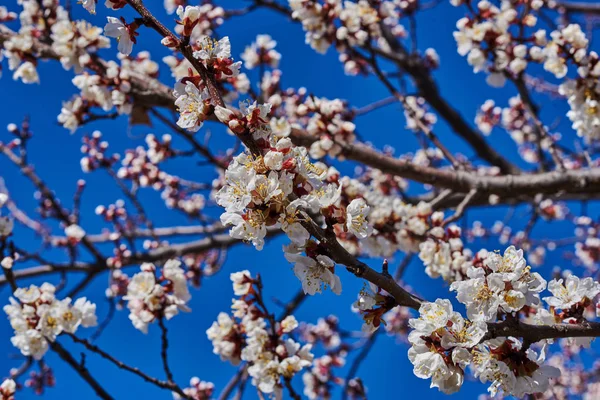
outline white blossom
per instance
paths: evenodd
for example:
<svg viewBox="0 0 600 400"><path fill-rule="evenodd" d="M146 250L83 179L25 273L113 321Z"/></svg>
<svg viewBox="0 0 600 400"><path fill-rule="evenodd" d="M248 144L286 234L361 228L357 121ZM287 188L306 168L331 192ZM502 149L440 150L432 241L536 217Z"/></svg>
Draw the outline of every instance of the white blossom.
<svg viewBox="0 0 600 400"><path fill-rule="evenodd" d="M123 23L120 19L113 17L107 17L108 22L104 28L104 32L106 36L116 38L118 42L118 50L123 54L128 55L132 53L133 43L129 29L129 27Z"/></svg>
<svg viewBox="0 0 600 400"><path fill-rule="evenodd" d="M65 228L65 235L69 238L78 241L82 240L85 237L86 233L80 226L75 224L72 224Z"/></svg>
<svg viewBox="0 0 600 400"><path fill-rule="evenodd" d="M180 261L172 259L167 261L162 269L163 280L158 280L155 275L156 268L153 264L145 263L141 265L141 271L131 278L127 286L127 294L122 298L128 302L127 306L130 312L129 317L134 327L144 333L148 332L148 326L158 318L171 319L181 311L189 312L190 310L187 304L191 298L187 285L187 280ZM170 284L163 286L162 282Z"/></svg>
<svg viewBox="0 0 600 400"><path fill-rule="evenodd" d="M234 294L237 296L243 296L248 294L253 282L249 270L245 270L239 272L231 273L230 278L233 283Z"/></svg>
<svg viewBox="0 0 600 400"><path fill-rule="evenodd" d="M207 117L210 96L207 89L199 90L192 82L188 82L184 85L180 83L176 86L174 94L177 98L175 104L180 114L177 125L192 132L198 131L202 126L204 121Z"/></svg>
<svg viewBox="0 0 600 400"><path fill-rule="evenodd" d="M341 294L341 280L333 271L335 264L330 258L324 255L319 255L314 259L300 254L296 252L292 245L286 248L285 256L288 261L294 264L294 272L296 276L302 283L302 288L306 294L314 295L316 293L321 293L324 287L330 287L333 292L337 294Z"/></svg>
<svg viewBox="0 0 600 400"><path fill-rule="evenodd" d="M371 234L372 229L369 225L367 219L370 209L363 198L353 199L347 208L347 215L346 217L347 221L346 225L349 231L362 240Z"/></svg>
<svg viewBox="0 0 600 400"><path fill-rule="evenodd" d="M39 83L39 76L36 68L34 64L28 61L23 63L17 68L13 74L13 80L20 80L24 83L28 84L35 83Z"/></svg>
<svg viewBox="0 0 600 400"><path fill-rule="evenodd" d="M574 275L569 275L565 279L553 280L548 283L548 290L554 295L550 297L544 297L543 299L550 306L565 310L569 309L574 305L579 303L586 299L593 300L600 292L600 284L590 277L581 279Z"/></svg>

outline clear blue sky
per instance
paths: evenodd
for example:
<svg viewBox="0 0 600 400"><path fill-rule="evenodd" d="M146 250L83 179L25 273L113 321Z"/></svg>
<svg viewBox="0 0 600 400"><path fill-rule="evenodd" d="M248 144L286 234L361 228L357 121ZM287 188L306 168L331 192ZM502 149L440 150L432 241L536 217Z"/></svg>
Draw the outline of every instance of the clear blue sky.
<svg viewBox="0 0 600 400"><path fill-rule="evenodd" d="M6 66L0 84L0 128L12 122L19 124L25 115L30 115L34 137L30 146L30 157L39 173L69 207L77 179L84 178L90 183L85 193L82 226L89 232L98 232L106 226L92 211L98 205L111 203L122 196L103 173L85 175L79 168L79 150L82 135L99 128L116 152L144 144L144 135L151 132L159 135L168 131L162 126L129 128L126 118L89 125L71 135L55 122L62 102L77 91L71 83L72 73L63 70L58 62L43 62L39 68L42 85L25 85L12 81ZM267 295L284 301L292 297L301 286L280 251L285 239L275 239L260 253L250 246L240 245L230 251L222 272L204 281L202 289L192 291L191 314L181 314L169 322L170 340L169 356L176 380L184 387L192 375L215 383L217 394L237 369L215 357L205 332L220 311L228 311L233 296L228 273L243 269L262 274ZM257 34L268 33L278 42L278 50L282 56L283 87L305 87L317 96L347 99L353 106L362 106L389 95L384 87L374 78L346 77L334 50L322 57L305 45L301 27L270 11L258 11L249 16L229 21L217 31L230 37L233 53L237 58ZM473 121L477 108L491 95L500 106L517 92L510 86L502 90L487 88L482 74L473 75L465 60L458 56L452 33L455 23L465 12L445 3L419 17L419 50L435 46L441 58L441 67L435 74L443 95L460 110L468 121ZM394 398L402 389L406 393L417 393L429 399L445 398L436 389L429 390L429 381L414 378L405 345L396 345L394 338L384 337L378 341L359 373L368 388L370 399ZM128 364L141 367L147 374L164 377L160 361L159 327L151 326L147 336L134 329L127 317L127 310L118 313L97 344ZM399 105L392 105L357 120L359 133L380 148L387 143L396 146L397 154L418 149L413 133L404 129L405 121ZM316 322L318 317L334 314L339 316L346 329L359 329L362 321L349 309L363 283L340 269L344 289L341 297L328 292L310 299L295 313L299 321ZM170 394L116 368L90 353L86 363L92 373L115 398L170 398ZM47 400L93 398L93 391L62 361L49 351L46 361L56 373L56 387L47 391L42 398ZM23 209L33 212L36 206L31 185L21 177L14 167L0 158L0 175L4 177L13 197ZM429 279L418 261L411 264L406 276L408 283L425 298L452 297L442 281ZM165 213L158 193L149 191L142 194L142 199L156 226L170 226L189 222L174 213ZM9 368L18 366L21 362L11 358L18 353L10 344L11 328L6 320L0 326L0 374L6 374ZM151 50L157 62L166 54L156 33L142 29L140 40L134 51ZM90 16L78 5L74 3L74 19L86 18L103 27L107 16L133 15L129 10L109 11L100 3L97 16ZM102 275L83 293L98 304L98 315L101 320L107 310L103 296L107 275ZM534 236L559 237L573 234L567 224L557 223L549 225L542 222L534 229ZM452 150L470 154L468 148L442 123L438 123L435 131ZM175 163L170 164L171 171L199 182L206 177L206 169L196 168L190 163ZM515 155L516 149L509 136L497 130L492 137L497 151ZM14 239L19 246L33 249L40 245L29 232L17 226ZM489 224L504 216L505 208L492 212L473 212L468 214L469 221L478 218ZM467 382L456 398L471 399L486 390L482 384ZM172 27L173 17L164 13L161 0L146 0L146 5ZM206 125L215 132L211 144L217 149L225 149L230 140L214 126ZM557 113L566 111L564 104L544 106L543 115L550 124ZM547 279L552 265L563 263L558 253L549 255L546 267L540 271ZM493 242L469 244L471 248L502 249L500 244ZM83 348L75 346L66 338L59 338L76 356ZM164 68L160 79L168 85L173 85L168 69ZM117 44L113 41L113 48L102 52L104 57L115 58ZM16 397L22 399L39 398L26 389ZM5 286L0 292L1 303L6 303L10 291ZM228 7L242 6L245 1L220 1ZM515 221L523 221L526 209L517 210ZM249 386L245 398L256 398L255 389ZM9 10L19 10L15 0L8 0ZM340 168L351 175L353 166L347 163ZM377 268L382 260L365 260ZM79 278L73 275L68 284L73 286ZM7 141L8 133L0 133L0 140ZM184 144L175 139L175 145L185 149ZM563 125L567 134L572 135L567 123ZM250 71L249 76L255 80L257 71ZM526 166L513 156L512 161Z"/></svg>

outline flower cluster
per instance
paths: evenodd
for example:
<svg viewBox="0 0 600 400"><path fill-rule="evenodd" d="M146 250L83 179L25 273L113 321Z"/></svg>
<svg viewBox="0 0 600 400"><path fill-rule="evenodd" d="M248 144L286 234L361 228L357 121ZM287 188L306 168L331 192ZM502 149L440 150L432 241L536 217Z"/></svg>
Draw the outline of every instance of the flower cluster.
<svg viewBox="0 0 600 400"><path fill-rule="evenodd" d="M206 38L202 41L198 43L197 48L193 55L197 59L201 61L206 67L208 72L212 74L217 81L237 76L239 72L242 62L234 62L231 56L231 45L228 37L224 37L218 41L208 38Z"/></svg>
<svg viewBox="0 0 600 400"><path fill-rule="evenodd" d="M423 379L432 379L431 386L447 394L456 393L460 388L464 380L465 368L470 365L474 374L482 383L491 382L488 390L493 397L500 389L507 395L521 397L527 394L543 392L548 388L550 379L558 376L560 370L548 365L542 365L546 356L543 350L538 354L530 348L526 348L515 338L500 338L483 341L487 330L487 323L481 320L473 321L466 320L458 313L453 311L451 303L447 300L438 299L433 303L423 303L419 309L420 317L409 321L410 325L414 330L409 334L409 358L413 364L415 375Z"/></svg>
<svg viewBox="0 0 600 400"><path fill-rule="evenodd" d="M5 56L8 60L8 64L9 70L13 71L13 80L20 80L24 83L28 84L35 83L39 83L39 76L36 67L37 62L33 56L33 42L30 36L30 32L26 29L22 29L19 34L12 37L3 44L4 49L0 55Z"/></svg>
<svg viewBox="0 0 600 400"><path fill-rule="evenodd" d="M377 169L369 168L362 171L354 178L346 176L339 177L341 173L330 167L328 174L330 180L339 179L342 189L340 203L346 206L346 222L345 226L335 225L336 236L342 245L351 253L356 255L363 254L375 257L390 257L396 252L401 249L402 245L395 231L389 228L393 226L399 227L401 210L405 205L399 198L407 187L407 183L404 179L386 174Z"/></svg>
<svg viewBox="0 0 600 400"><path fill-rule="evenodd" d="M379 206L377 216L385 221L389 219L397 221L394 227L394 238L390 238L392 242L397 242L401 250L411 252L418 252L421 239L431 227L430 218L433 212L429 203L423 202L419 202L417 205L407 204L401 201L396 201L389 205L389 211L385 212ZM383 225L381 222L377 221L373 226Z"/></svg>
<svg viewBox="0 0 600 400"><path fill-rule="evenodd" d="M119 154L108 155L107 152L109 145L107 141L102 140L102 133L99 131L94 131L91 136L84 136L82 140L83 143L80 149L83 155L80 161L81 168L83 172L90 172L100 168L105 168L110 167L120 159Z"/></svg>
<svg viewBox="0 0 600 400"><path fill-rule="evenodd" d="M20 350L23 355L33 357L37 360L41 359L49 348L49 342L54 342L57 336L64 332L73 333L80 327L92 327L97 325L96 306L88 301L85 297L77 299L73 304L69 297L59 301L55 296L55 287L47 282L39 286L31 285L28 289L18 288L14 293L15 298L11 297L9 305L4 306L4 311L8 316L11 325L14 331L14 335L11 339L12 344Z"/></svg>
<svg viewBox="0 0 600 400"><path fill-rule="evenodd" d="M80 94L74 96L71 100L64 102L58 120L61 125L73 132L81 125L89 121L86 117L97 118L99 117L91 112L96 106L106 112L110 111L114 107L117 111L118 115L131 114L133 107L133 99L130 93L132 89L132 76L142 79L158 76L158 65L151 60L149 52L140 52L134 57L119 55L120 65L113 61L107 62L105 72L101 75L93 75L86 72L73 78L72 82L80 90Z"/></svg>
<svg viewBox="0 0 600 400"><path fill-rule="evenodd" d="M117 174L119 178L130 180L142 187L152 187L158 190L171 185L173 180L178 179L170 175L160 169L160 162L173 155L169 147L170 139L170 135L166 135L164 143L159 142L154 135L150 134L146 136L146 142L148 149L140 146L132 150L128 150L124 156ZM157 152L156 148L165 148L165 152Z"/></svg>
<svg viewBox="0 0 600 400"><path fill-rule="evenodd" d="M561 279L554 279L548 283L548 289L554 296L542 298L549 306L566 311L579 304L592 301L600 292L600 283L596 282L590 277L584 279L580 279L574 275L569 275L565 280Z"/></svg>
<svg viewBox="0 0 600 400"><path fill-rule="evenodd" d="M437 118L435 114L428 112L425 106L425 99L413 96L406 96L404 103L404 113L407 123L407 129L417 132L422 131L423 127L430 128L437 122Z"/></svg>
<svg viewBox="0 0 600 400"><path fill-rule="evenodd" d="M567 59L572 58L575 63L584 62L587 52L588 40L578 24L570 24L562 28L551 33L551 41L547 41L546 35L544 31L538 31L536 38L540 43L546 45L543 51L545 58L544 69L551 73L558 78L562 78L566 76L568 72Z"/></svg>
<svg viewBox="0 0 600 400"><path fill-rule="evenodd" d="M331 45L335 44L339 51L343 51L352 46L362 46L373 40L383 50L388 50L387 42L383 39L380 24L383 20L388 30L395 36L400 37L406 36L406 32L403 26L398 23L401 16L413 13L416 7L416 2L402 1L382 1L374 3L366 0L353 1L333 0L316 1L312 0L289 0L293 18L301 22L306 33L305 40L314 50L320 53L325 53ZM342 60L346 63L355 61L351 59L351 53L347 52Z"/></svg>
<svg viewBox="0 0 600 400"><path fill-rule="evenodd" d="M360 0L357 2L344 1L342 9L339 14L339 18L341 25L336 32L336 39L347 42L350 46L361 45L365 44L369 38L380 36L380 30L379 26L380 16L377 10L372 7L370 2L366 0ZM392 6L393 2L388 2L387 6Z"/></svg>
<svg viewBox="0 0 600 400"><path fill-rule="evenodd" d="M325 355L315 359L313 363L313 367L308 371L303 374L302 379L304 386L303 394L312 400L321 399L328 399L332 398L332 384L343 386L343 379L334 375L334 368L342 368L345 364L345 358L340 354L333 353Z"/></svg>
<svg viewBox="0 0 600 400"><path fill-rule="evenodd" d="M317 1L297 0L289 0L289 4L293 12L292 17L300 21L306 33L306 41L312 48L320 53L325 53L335 39L336 30L333 22L342 10L341 0L326 1L324 5Z"/></svg>
<svg viewBox="0 0 600 400"><path fill-rule="evenodd" d="M526 35L527 28L533 28L537 23L537 11L546 4L544 0L530 0L514 3L507 0L502 0L500 8L493 5L487 0L480 0L473 16L463 18L457 22L458 31L453 34L457 42L459 54L466 55L475 72L484 70L489 72L488 83L493 86L503 86L506 75L519 76L530 62L542 64L544 69L560 79L567 75L569 62L577 66L577 79L567 79L559 88L560 94L567 97L571 109L567 114L579 136L589 143L600 138L600 114L598 103L600 96L596 83L600 70L597 53L588 50L589 42L579 24L570 24L550 33L550 41L545 30L541 29ZM519 127L517 133L510 133L518 144L531 132L519 132ZM536 162L533 158L534 151L527 150L527 154L524 158L531 162ZM459 5L464 2L459 0L452 3ZM524 5L524 12L520 11Z"/></svg>
<svg viewBox="0 0 600 400"><path fill-rule="evenodd" d="M342 224L345 230L359 238L366 238L372 232L366 220L370 208L362 199L355 199L346 207L339 202L342 187L337 181L338 174L330 175L324 164L312 164L305 148L294 146L288 136L289 132L272 130L269 121L270 105L241 104L241 117L229 109L217 107L215 112L218 118L236 133L250 132L258 148L253 155L248 150L234 158L226 170L222 186L214 196L216 202L225 209L220 221L226 226L233 225L230 236L252 242L257 249L262 249L268 227L281 228L293 243L286 248L286 258L295 263L294 272L302 280L305 291L312 294L320 292L323 285L330 286L337 294L341 289L339 278L333 274L334 263L327 253L327 249L318 243L309 240L311 236L303 224L307 221L305 212L321 213L331 225Z"/></svg>
<svg viewBox="0 0 600 400"><path fill-rule="evenodd" d="M157 267L149 263L145 263L140 266L141 271L133 276L128 282L126 295L122 298L128 302L127 306L130 311L129 318L135 328L147 334L149 324L160 318L170 319L182 311L190 311L186 304L191 299L184 270L181 267L181 262L173 259L167 261L160 270L160 276L157 276Z"/></svg>
<svg viewBox="0 0 600 400"><path fill-rule="evenodd" d="M190 70L189 75L181 79L176 85L173 93L176 98L175 104L180 114L177 125L192 132L196 132L202 127L203 123L213 111L213 107L206 83L202 81L198 75L194 75ZM205 38L197 47L197 50L193 52L194 57L204 64L207 69L218 81L227 79L238 75L241 62L234 63L231 57L231 46L228 37L224 37L217 42L209 38Z"/></svg>
<svg viewBox="0 0 600 400"><path fill-rule="evenodd" d="M220 355L222 360L228 360L234 364L238 363L242 360L249 364L248 373L252 379L252 384L262 392L280 394L283 386L283 379L290 379L303 369L312 365L313 357L310 344L302 346L289 336L299 324L293 316L288 316L277 323L268 312L263 301L260 280L253 278L246 270L231 274L234 292L238 299L233 300L232 309L232 316L223 312L219 314L218 319L207 331L207 335L213 344L213 353Z"/></svg>
<svg viewBox="0 0 600 400"><path fill-rule="evenodd" d="M530 118L525 106L522 100L518 95L509 99L509 106L502 109L501 118L501 125L510 135L519 148L519 153L524 160L531 163L536 163L540 161L539 158L538 147L545 151L548 151L554 139L551 134L543 137L539 137L538 129Z"/></svg>
<svg viewBox="0 0 600 400"><path fill-rule="evenodd" d="M223 24L225 15L224 9L209 2L198 6L186 6L185 8L176 0L165 0L165 8L169 14L176 13L179 18L175 31L178 34L190 37L190 41L193 43L213 34L213 30Z"/></svg>
<svg viewBox="0 0 600 400"><path fill-rule="evenodd" d="M487 331L487 325L481 321L472 322L464 319L460 314L454 311L449 300L438 299L433 303L423 303L419 310L420 318L412 319L408 322L413 329L408 338L411 345L408 354L409 359L414 366L414 374L421 379L432 379L431 387L437 387L441 391L447 394L456 393L460 388L464 380L464 368L469 362L469 350L475 347L483 338Z"/></svg>
<svg viewBox="0 0 600 400"><path fill-rule="evenodd" d="M18 16L21 26L17 34L10 36L0 47L4 47L0 56L1 61L4 55L8 60L9 70L13 71L13 78L27 84L34 83L39 83L39 76L36 68L38 64L38 58L40 51L33 41L43 35L52 37L52 26L65 20L70 24L68 11L57 2L48 2L42 5L36 0L21 0L17 3L23 8ZM87 33L89 33L89 37L93 42L96 30L83 22L77 22L81 28L85 32L80 42L81 47L86 47ZM6 7L0 7L0 23L9 22L17 19L16 14L8 11ZM61 58L60 48L53 48L49 50L53 50ZM95 52L95 46L91 45L87 50ZM9 28L6 32L12 32ZM48 44L52 45L50 39Z"/></svg>
<svg viewBox="0 0 600 400"><path fill-rule="evenodd" d="M162 135L162 141L152 134L148 134L145 139L147 149L141 146L127 151L121 162L121 166L116 174L118 178L130 180L135 184L142 187L148 187L161 192L161 197L169 208L181 210L192 216L197 215L203 210L206 203L203 195L194 192L203 187L202 186L165 172L162 168L161 163L174 156L175 151L171 146L171 135Z"/></svg>
<svg viewBox="0 0 600 400"><path fill-rule="evenodd" d="M596 362L590 371L585 371L581 362L572 358L567 354L556 353L548 357L546 363L551 366L556 368L560 371L560 375L554 379L550 380L550 385L546 391L535 396L541 399L548 400L555 398L567 398L571 396L581 397L586 400L590 400L599 394L600 387L593 376L597 373L600 366Z"/></svg>
<svg viewBox="0 0 600 400"><path fill-rule="evenodd" d="M85 236L86 234L85 230L78 225L76 224L69 224L65 229L65 235L71 243L77 243L81 241Z"/></svg>
<svg viewBox="0 0 600 400"><path fill-rule="evenodd" d="M582 242L577 242L575 245L575 253L578 258L584 266L592 270L594 270L600 262L600 238L596 237L588 237Z"/></svg>
<svg viewBox="0 0 600 400"><path fill-rule="evenodd" d="M306 294L314 295L316 293L321 293L323 289L329 287L334 293L339 295L342 289L341 280L334 270L335 264L333 260L327 256L319 253L325 251L322 246L311 240L308 240L303 248L293 243L283 247L285 257L289 262L294 264L294 273L298 279L302 282L302 288ZM307 255L302 255L303 251Z"/></svg>
<svg viewBox="0 0 600 400"><path fill-rule="evenodd" d="M444 226L444 213L432 211L430 203L420 202L415 205L404 203L400 198L407 187L407 182L400 178L391 176L376 169L369 168L356 178L340 177L338 171L330 166L327 180L337 181L341 184L340 205L346 208L346 226L335 225L334 229L339 242L351 253L357 255L363 254L373 257L391 257L398 251L418 253L425 264L427 273L433 277L441 276L449 282L467 275L466 271L472 258L469 250L464 247L461 229L455 225ZM417 154L414 158L423 156Z"/></svg>
<svg viewBox="0 0 600 400"><path fill-rule="evenodd" d="M267 139L270 133L270 127L268 123L271 110L271 104L259 104L256 102L239 102L241 117L234 112L224 107L217 106L215 110L215 114L219 120L226 125L233 132L237 134L248 132L255 134L255 140L263 139Z"/></svg>
<svg viewBox="0 0 600 400"><path fill-rule="evenodd" d="M8 9L4 6L0 6L0 22L9 22L14 20L18 17L16 13L8 11Z"/></svg>
<svg viewBox="0 0 600 400"><path fill-rule="evenodd" d="M282 55L274 49L276 48L277 42L273 40L270 35L258 35L255 42L250 46L246 47L241 57L244 62L245 69L253 69L260 65L265 65L273 68L277 68Z"/></svg>
<svg viewBox="0 0 600 400"><path fill-rule="evenodd" d="M338 317L331 315L325 318L319 318L316 324L304 324L300 326L301 336L303 340L314 345L317 343L321 343L325 349L332 350L339 347L342 343Z"/></svg>
<svg viewBox="0 0 600 400"><path fill-rule="evenodd" d="M44 393L45 389L54 387L56 385L56 381L54 373L52 369L46 364L40 363L39 371L32 371L29 373L29 377L25 382L25 387L31 388L36 395L41 395Z"/></svg>
<svg viewBox="0 0 600 400"><path fill-rule="evenodd" d="M596 85L600 72L600 61L597 53L588 49L588 40L578 24L571 24L560 30L551 33L552 39L547 48L551 51L554 69L553 71L558 78L567 75L567 59L577 66L577 77L573 79L568 79L559 86L559 93L567 98L570 108L567 116L572 123L572 127L577 133L588 145L600 139L600 113L598 103L600 99L600 92Z"/></svg>
<svg viewBox="0 0 600 400"><path fill-rule="evenodd" d="M467 61L473 67L474 72L485 71L489 72L488 83L493 86L503 86L505 79L505 73L517 75L524 71L530 61L541 62L544 58L543 51L539 46L545 44L545 31L541 30L526 38L522 37L523 32L537 24L536 12L544 5L544 0L528 0L523 2L515 3L506 0L502 0L499 8L487 0L481 0L476 5L476 9L471 8L473 15L462 18L456 24L458 31L454 32L454 37L457 43L459 55L467 56ZM457 6L461 5L463 1L459 0L451 2ZM529 42L534 44L528 47Z"/></svg>
<svg viewBox="0 0 600 400"><path fill-rule="evenodd" d="M495 126L499 125L503 111L500 107L496 106L494 100L486 100L484 104L479 109L475 119L475 123L480 131L485 135L488 136L492 131Z"/></svg>
<svg viewBox="0 0 600 400"><path fill-rule="evenodd" d="M312 368L303 374L302 378L304 386L304 395L313 400L321 398L326 399L332 397L332 392L335 386L341 386L345 383L343 379L335 375L335 370L341 368L345 365L349 344L342 342L338 319L334 316L329 316L326 318L319 318L316 324L302 324L300 328L301 338L314 346L321 344L328 353L315 359Z"/></svg>
<svg viewBox="0 0 600 400"><path fill-rule="evenodd" d="M596 68L586 72L584 77L576 80L569 80L560 86L560 90L561 94L568 98L568 102L571 109L566 115L572 122L572 126L577 132L579 136L584 138L585 142L589 144L600 139L600 114L598 101L600 98L600 93L594 84L600 76L600 69ZM600 64L596 60L596 66Z"/></svg>
<svg viewBox="0 0 600 400"><path fill-rule="evenodd" d="M333 157L341 156L342 145L354 143L356 137L355 133L356 127L352 121L353 117L348 109L348 105L341 100L337 99L330 100L325 98L319 98L312 96L305 96L302 102L302 96L298 96L299 98L290 97L286 98L286 113L289 120L293 125L297 124L304 128L308 134L317 139L312 144L309 150L310 156L318 160L326 155Z"/></svg>
<svg viewBox="0 0 600 400"><path fill-rule="evenodd" d="M456 291L458 300L466 305L468 317L473 320L490 321L495 321L500 312L507 314L518 312L526 306L531 307L537 307L540 303L539 293L546 289L546 282L537 272L531 272L523 256L523 251L511 246L505 250L503 257L496 253L489 253L484 260L476 262L467 270L467 279L452 283L451 290Z"/></svg>
<svg viewBox="0 0 600 400"><path fill-rule="evenodd" d="M561 202L556 202L551 199L543 199L539 204L539 210L541 217L548 221L564 220L566 216L570 214L569 208L565 204Z"/></svg>
<svg viewBox="0 0 600 400"><path fill-rule="evenodd" d="M59 21L52 26L52 48L60 57L60 62L65 70L74 69L75 74L81 74L83 70L91 61L90 52L94 52L98 49L106 48L110 47L110 41L104 36L102 36L102 29L94 26L85 21L78 21L74 23L67 18Z"/></svg>
<svg viewBox="0 0 600 400"><path fill-rule="evenodd" d="M419 244L419 257L425 266L425 272L432 278L442 277L446 281L451 282L462 279L466 275L473 262L473 257L471 251L465 247L461 237L462 230L457 225L451 225L444 229L442 228L443 220L443 213L436 212L431 215L432 229L428 232L427 239L423 241Z"/></svg>
<svg viewBox="0 0 600 400"><path fill-rule="evenodd" d="M212 398L214 390L214 383L210 382L201 381L198 377L194 377L190 379L190 386L183 389L184 394L193 400L209 400ZM173 393L174 399L180 399L181 397L178 393Z"/></svg>
<svg viewBox="0 0 600 400"><path fill-rule="evenodd" d="M410 333L410 328L409 321L412 317L410 310L406 307L396 306L386 313L384 317L385 323L385 329L388 335L396 337L397 340L401 341L406 342L409 331Z"/></svg>
<svg viewBox="0 0 600 400"><path fill-rule="evenodd" d="M526 348L521 342L514 338L499 338L487 341L478 345L464 361L471 364L475 375L482 383L491 382L488 392L494 397L501 390L505 395L520 398L528 394L544 392L548 389L551 379L558 377L560 373L559 369L550 365L543 365L545 358L545 348L540 349L539 353L530 348Z"/></svg>
<svg viewBox="0 0 600 400"><path fill-rule="evenodd" d="M542 299L550 306L548 310L540 307L536 310L536 314L532 316L532 322L539 325L558 324L562 323L569 324L586 323L586 312L589 307L593 305L592 301L600 292L600 283L595 281L590 277L581 279L574 275L569 275L562 279L554 279L548 283L548 289L553 295ZM580 347L589 348L594 338L590 337L567 338L566 340L568 345L575 347ZM596 305L596 313L598 313L598 308Z"/></svg>

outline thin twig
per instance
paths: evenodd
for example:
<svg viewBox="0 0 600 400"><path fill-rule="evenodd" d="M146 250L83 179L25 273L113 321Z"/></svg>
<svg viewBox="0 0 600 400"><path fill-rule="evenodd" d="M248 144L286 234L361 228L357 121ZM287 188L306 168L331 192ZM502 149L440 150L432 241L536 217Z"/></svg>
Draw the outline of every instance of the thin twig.
<svg viewBox="0 0 600 400"><path fill-rule="evenodd" d="M379 327L381 328L372 333L361 347L361 351L360 352L353 361L347 375L346 374L344 389L342 395L342 399L346 400L348 396L348 389L350 380L355 377L361 364L366 358L373 347L378 336L383 332L383 328Z"/></svg>
<svg viewBox="0 0 600 400"><path fill-rule="evenodd" d="M394 280L399 282L402 278L407 268L414 257L414 253L407 253L400 263L394 275Z"/></svg>
<svg viewBox="0 0 600 400"><path fill-rule="evenodd" d="M442 226L445 226L452 222L453 222L461 218L466 208L471 201L477 193L477 189L471 189L457 207L453 215L447 218L443 221Z"/></svg>
<svg viewBox="0 0 600 400"><path fill-rule="evenodd" d="M236 374L232 376L230 380L219 395L218 400L224 400L228 399L231 393L238 384L242 378L242 377L246 372L248 366L244 363L238 370Z"/></svg>
<svg viewBox="0 0 600 400"><path fill-rule="evenodd" d="M67 335L75 342L83 345L90 351L99 355L103 358L111 362L119 368L130 372L140 377L144 380L161 388L176 392L176 393L186 399L193 400L190 396L186 395L179 386L172 382L161 381L146 374L141 371L136 367L132 367L118 360L98 347L98 346L91 343L87 340L82 339L70 333L64 333Z"/></svg>
<svg viewBox="0 0 600 400"><path fill-rule="evenodd" d="M108 394L108 393L100 384L90 373L83 363L79 363L65 348L56 341L50 343L50 348L56 353L79 374L79 376L87 382L94 391L98 397L107 400L111 400L114 398Z"/></svg>
<svg viewBox="0 0 600 400"><path fill-rule="evenodd" d="M166 374L168 382L173 382L173 375L171 370L169 366L167 353L168 347L168 331L165 325L164 321L164 317L158 318L158 323L160 327L161 331L161 358L163 363L163 367Z"/></svg>

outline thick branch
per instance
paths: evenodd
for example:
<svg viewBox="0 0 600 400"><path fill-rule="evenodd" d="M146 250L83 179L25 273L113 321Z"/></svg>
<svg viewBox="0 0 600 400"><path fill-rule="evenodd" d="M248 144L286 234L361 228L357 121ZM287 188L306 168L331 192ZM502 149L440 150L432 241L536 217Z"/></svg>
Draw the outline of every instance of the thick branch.
<svg viewBox="0 0 600 400"><path fill-rule="evenodd" d="M488 194L494 194L511 197L541 193L546 195L557 194L563 191L567 191L571 193L588 193L592 199L597 196L600 190L600 168L573 170L563 172L559 171L522 175L490 176L482 176L472 172L439 169L426 166L419 166L403 160L392 158L362 144L344 145L342 152L346 158L357 161L378 169L386 173L439 187L450 188L456 191L467 193L476 188L479 195ZM293 136L298 137L303 133L295 131Z"/></svg>
<svg viewBox="0 0 600 400"><path fill-rule="evenodd" d="M303 226L307 229L309 233L320 241L328 251L331 258L336 262L345 266L349 272L374 284L388 292L396 300L397 304L413 308L418 309L422 300L416 296L408 292L396 283L394 279L390 275L377 272L348 252L337 240L333 232L326 232L309 217L307 213L301 212L304 219Z"/></svg>
<svg viewBox="0 0 600 400"><path fill-rule="evenodd" d="M534 343L544 339L551 339L575 337L600 337L600 323L587 322L580 324L565 324L543 325L533 325L517 321L512 321L508 320L500 323L488 323L488 332L484 339L485 340L497 337L507 337L509 336L522 338L531 343Z"/></svg>

